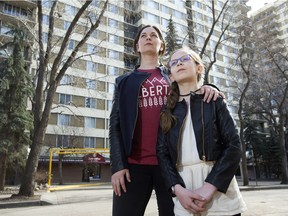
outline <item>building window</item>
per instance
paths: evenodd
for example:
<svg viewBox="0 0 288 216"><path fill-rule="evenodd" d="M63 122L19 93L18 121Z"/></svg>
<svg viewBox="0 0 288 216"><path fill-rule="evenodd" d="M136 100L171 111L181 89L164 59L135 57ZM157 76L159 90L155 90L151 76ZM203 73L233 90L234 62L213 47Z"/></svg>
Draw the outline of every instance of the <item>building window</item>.
<svg viewBox="0 0 288 216"><path fill-rule="evenodd" d="M85 126L83 127L88 128L96 128L96 118L94 117L85 117L84 122L85 120Z"/></svg>
<svg viewBox="0 0 288 216"><path fill-rule="evenodd" d="M68 104L69 105L72 101L72 96L67 94L59 94L59 103L62 104Z"/></svg>
<svg viewBox="0 0 288 216"><path fill-rule="evenodd" d="M45 0L43 1L42 2L42 6L45 8L51 8L54 1L55 0L51 1L53 0Z"/></svg>
<svg viewBox="0 0 288 216"><path fill-rule="evenodd" d="M144 4L151 8L158 10L159 10L159 3L158 3L154 1L144 1Z"/></svg>
<svg viewBox="0 0 288 216"><path fill-rule="evenodd" d="M75 16L77 12L77 8L73 6L69 5L65 5L65 11L66 15L68 15Z"/></svg>
<svg viewBox="0 0 288 216"><path fill-rule="evenodd" d="M75 44L76 44L75 40L71 39L70 41L69 39L68 48L69 49L71 50L75 48Z"/></svg>
<svg viewBox="0 0 288 216"><path fill-rule="evenodd" d="M181 13L180 11L174 10L173 11L173 15L177 18L181 19L185 19L185 14Z"/></svg>
<svg viewBox="0 0 288 216"><path fill-rule="evenodd" d="M42 37L42 41L43 43L47 43L48 39L48 34L44 32L43 31Z"/></svg>
<svg viewBox="0 0 288 216"><path fill-rule="evenodd" d="M86 70L96 72L97 68L97 63L95 63L91 61L86 61Z"/></svg>
<svg viewBox="0 0 288 216"><path fill-rule="evenodd" d="M64 30L68 30L69 26L70 26L71 22L67 21L64 21Z"/></svg>
<svg viewBox="0 0 288 216"><path fill-rule="evenodd" d="M109 34L109 41L112 43L116 44L120 44L120 40L119 36L113 35L114 34Z"/></svg>
<svg viewBox="0 0 288 216"><path fill-rule="evenodd" d="M10 15L19 17L23 17L27 18L28 16L27 11L25 9L15 6L5 3L4 9L4 13Z"/></svg>
<svg viewBox="0 0 288 216"><path fill-rule="evenodd" d="M207 17L207 22L210 24L214 23L213 22L213 18L208 16ZM209 8L208 6L207 8Z"/></svg>
<svg viewBox="0 0 288 216"><path fill-rule="evenodd" d="M99 8L101 5L101 0L92 0L91 6L92 5Z"/></svg>
<svg viewBox="0 0 288 216"><path fill-rule="evenodd" d="M13 30L9 27L2 25L0 25L0 34L8 34L13 35L12 32L9 31Z"/></svg>
<svg viewBox="0 0 288 216"><path fill-rule="evenodd" d="M109 112L112 108L112 100L108 100L107 103L107 109Z"/></svg>
<svg viewBox="0 0 288 216"><path fill-rule="evenodd" d="M196 27L197 31L204 32L204 26L202 24L196 23Z"/></svg>
<svg viewBox="0 0 288 216"><path fill-rule="evenodd" d="M98 38L99 36L99 31L98 30L94 30L91 35L93 38Z"/></svg>
<svg viewBox="0 0 288 216"><path fill-rule="evenodd" d="M91 44L87 44L87 53L92 54L93 54L97 53L97 49L98 51L97 46Z"/></svg>
<svg viewBox="0 0 288 216"><path fill-rule="evenodd" d="M229 63L229 57L225 56L223 56L223 60L225 63Z"/></svg>
<svg viewBox="0 0 288 216"><path fill-rule="evenodd" d="M174 2L175 6L176 4L178 8L185 8L185 1L181 0L175 0Z"/></svg>
<svg viewBox="0 0 288 216"><path fill-rule="evenodd" d="M116 14L119 14L119 7L115 6L117 5L109 4L109 11Z"/></svg>
<svg viewBox="0 0 288 216"><path fill-rule="evenodd" d="M112 66L108 66L108 74L113 76L117 76L120 75L120 69L117 67Z"/></svg>
<svg viewBox="0 0 288 216"><path fill-rule="evenodd" d="M108 25L113 28L118 28L119 26L119 22L116 20L109 18L108 21Z"/></svg>
<svg viewBox="0 0 288 216"><path fill-rule="evenodd" d="M159 16L157 16L153 14L146 12L144 12L144 18L150 21L150 22L159 23L160 23L160 21Z"/></svg>
<svg viewBox="0 0 288 216"><path fill-rule="evenodd" d="M56 140L56 147L66 148L70 146L70 136L68 135L57 135Z"/></svg>
<svg viewBox="0 0 288 216"><path fill-rule="evenodd" d="M96 109L96 99L94 98L85 98L85 107L89 108L93 108Z"/></svg>
<svg viewBox="0 0 288 216"><path fill-rule="evenodd" d="M115 85L112 83L108 83L108 91L109 93L113 93L115 88Z"/></svg>
<svg viewBox="0 0 288 216"><path fill-rule="evenodd" d="M203 43L204 45L205 39L205 38L201 36L197 35L199 36L196 36L197 43L202 45Z"/></svg>
<svg viewBox="0 0 288 216"><path fill-rule="evenodd" d="M60 85L71 85L72 83L72 77L68 75L64 75L61 80L60 83Z"/></svg>
<svg viewBox="0 0 288 216"><path fill-rule="evenodd" d="M202 20L202 14L198 12L195 12L195 15L196 19Z"/></svg>
<svg viewBox="0 0 288 216"><path fill-rule="evenodd" d="M161 21L163 26L167 27L169 24L169 20L164 18L162 18Z"/></svg>
<svg viewBox="0 0 288 216"><path fill-rule="evenodd" d="M45 15L43 15L42 20L42 24L45 25L49 25L49 16Z"/></svg>
<svg viewBox="0 0 288 216"><path fill-rule="evenodd" d="M58 114L57 123L57 125L62 126L70 126L71 122L71 117L70 115L62 114Z"/></svg>
<svg viewBox="0 0 288 216"><path fill-rule="evenodd" d="M96 138L94 137L84 137L84 148L96 148Z"/></svg>
<svg viewBox="0 0 288 216"><path fill-rule="evenodd" d="M118 51L110 50L109 51L109 58L113 59L120 60L120 53Z"/></svg>
<svg viewBox="0 0 288 216"><path fill-rule="evenodd" d="M161 5L161 10L163 13L170 14L170 8L164 5Z"/></svg>
<svg viewBox="0 0 288 216"><path fill-rule="evenodd" d="M86 79L86 88L89 89L95 89L96 91L96 80Z"/></svg>
<svg viewBox="0 0 288 216"><path fill-rule="evenodd" d="M210 46L212 50L214 50L216 46L216 42L212 40L210 40Z"/></svg>

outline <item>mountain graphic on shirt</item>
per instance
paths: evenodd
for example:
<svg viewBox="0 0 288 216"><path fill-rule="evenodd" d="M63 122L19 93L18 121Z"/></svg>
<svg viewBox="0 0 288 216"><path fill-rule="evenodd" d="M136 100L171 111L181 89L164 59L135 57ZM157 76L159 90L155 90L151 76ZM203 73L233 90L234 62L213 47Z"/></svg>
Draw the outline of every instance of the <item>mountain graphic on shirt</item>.
<svg viewBox="0 0 288 216"><path fill-rule="evenodd" d="M156 77L155 77L151 80L148 79L144 82L147 84L148 83L154 86L154 83L160 83L164 85L168 85L168 84L165 78L163 76L160 80Z"/></svg>

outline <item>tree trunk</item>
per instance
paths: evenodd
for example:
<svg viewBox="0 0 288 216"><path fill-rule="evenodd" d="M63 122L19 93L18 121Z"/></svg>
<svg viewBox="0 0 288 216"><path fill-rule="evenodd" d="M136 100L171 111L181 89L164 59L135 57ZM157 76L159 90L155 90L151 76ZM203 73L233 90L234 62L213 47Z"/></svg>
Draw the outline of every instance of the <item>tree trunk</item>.
<svg viewBox="0 0 288 216"><path fill-rule="evenodd" d="M245 186L249 185L248 174L247 165L246 150L246 146L243 136L244 138L243 133L243 125L244 124L240 123L241 124L240 129L240 140L242 148L242 153L241 170L243 172L241 172L243 184L243 186Z"/></svg>
<svg viewBox="0 0 288 216"><path fill-rule="evenodd" d="M1 154L0 163L1 163L0 168L0 191L3 191L4 189L6 176L7 164L7 155L5 154Z"/></svg>
<svg viewBox="0 0 288 216"><path fill-rule="evenodd" d="M279 142L280 146L281 164L282 173L281 178L281 184L288 184L288 176L287 159L287 151L285 145L285 139L284 124L285 120L284 122L285 115L282 114L282 112L280 112L279 119L279 139L280 137Z"/></svg>
<svg viewBox="0 0 288 216"><path fill-rule="evenodd" d="M243 114L242 109L243 111L243 102L247 91L250 84L249 77L249 71L245 71L248 81L247 81L243 90L243 91L240 96L239 103L238 115L240 123L240 131L239 133L241 146L242 148L242 156L241 169L241 173L243 184L243 186L247 186L249 184L248 175L247 165L246 150L246 146L244 138L244 122L242 114Z"/></svg>
<svg viewBox="0 0 288 216"><path fill-rule="evenodd" d="M61 154L59 154L59 162L58 166L60 167L58 167L59 173L59 185L63 185L63 171L62 173L63 167L62 169L63 165L62 167L63 157L65 157Z"/></svg>
<svg viewBox="0 0 288 216"><path fill-rule="evenodd" d="M23 175L19 192L19 195L31 197L34 196L35 179L36 171L37 173L38 162L42 145L43 145L44 137L45 137L46 127L38 127L34 132L31 148L26 164L25 171Z"/></svg>

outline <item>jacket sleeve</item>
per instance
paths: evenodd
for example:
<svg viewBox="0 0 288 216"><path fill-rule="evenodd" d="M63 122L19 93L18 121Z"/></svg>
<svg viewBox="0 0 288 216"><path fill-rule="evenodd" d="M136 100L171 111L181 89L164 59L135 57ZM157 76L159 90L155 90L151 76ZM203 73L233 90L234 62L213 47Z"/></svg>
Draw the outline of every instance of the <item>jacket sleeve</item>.
<svg viewBox="0 0 288 216"><path fill-rule="evenodd" d="M121 132L121 125L119 111L119 81L116 79L115 89L114 92L112 104L112 109L110 114L109 129L109 134L110 156L110 163L112 174L120 170L127 168L127 159L124 152L123 143Z"/></svg>
<svg viewBox="0 0 288 216"><path fill-rule="evenodd" d="M156 152L162 175L164 177L165 183L166 186L168 191L172 193L171 188L173 186L177 184L181 184L184 188L185 186L184 182L183 180L179 174L175 166L175 164L173 165L172 159L169 152L167 145L165 141L166 139L160 127L159 126L158 133L158 138L156 148ZM176 196L174 195L172 194L172 196Z"/></svg>
<svg viewBox="0 0 288 216"><path fill-rule="evenodd" d="M235 174L238 168L241 157L242 152L241 148L240 141L236 125L227 107L226 102L222 98L218 98L216 102L216 123L218 130L218 136L220 136L222 152L219 157L216 161L211 171L207 177L205 181L210 183L217 187L219 191L225 193L227 190L231 181Z"/></svg>

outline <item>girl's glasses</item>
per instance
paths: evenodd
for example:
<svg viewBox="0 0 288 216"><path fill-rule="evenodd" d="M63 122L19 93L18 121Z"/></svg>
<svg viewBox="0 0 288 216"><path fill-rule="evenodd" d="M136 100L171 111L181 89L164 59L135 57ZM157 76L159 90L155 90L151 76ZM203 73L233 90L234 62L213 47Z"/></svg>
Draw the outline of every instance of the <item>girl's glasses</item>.
<svg viewBox="0 0 288 216"><path fill-rule="evenodd" d="M168 65L170 68L176 66L180 60L181 63L182 62L186 62L191 60L192 59L194 58L189 54L187 54L177 59L170 60L168 63Z"/></svg>

